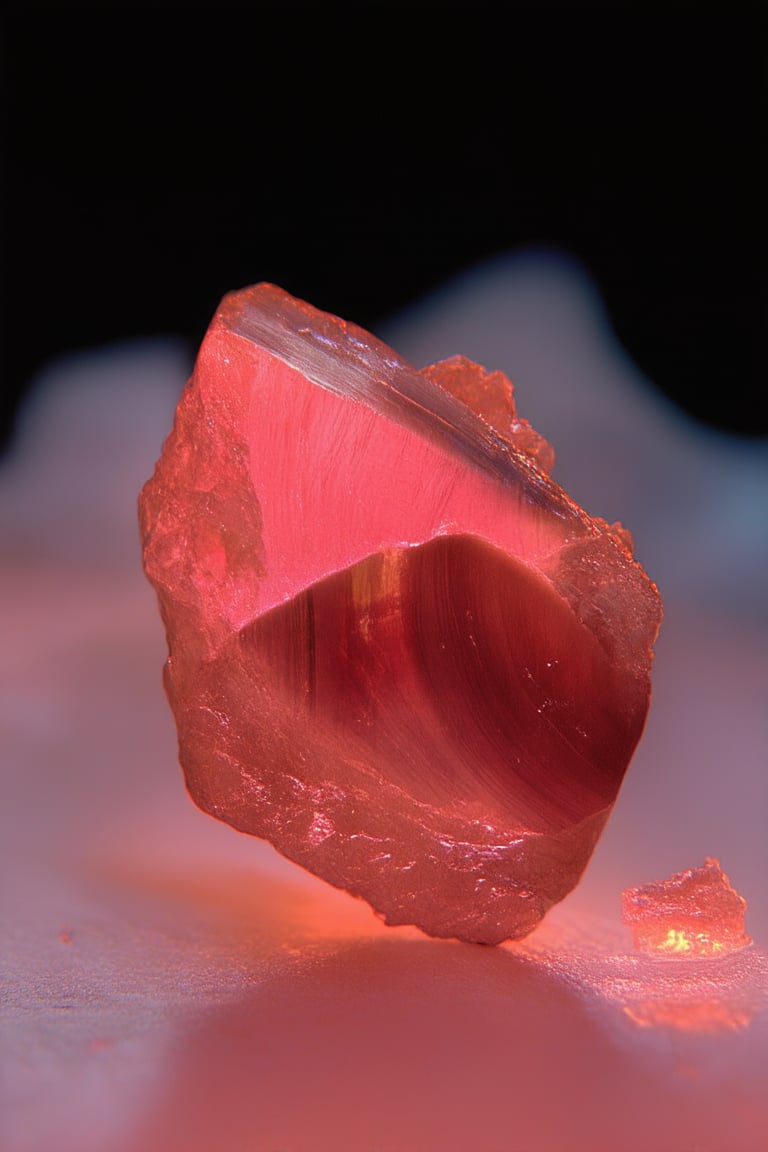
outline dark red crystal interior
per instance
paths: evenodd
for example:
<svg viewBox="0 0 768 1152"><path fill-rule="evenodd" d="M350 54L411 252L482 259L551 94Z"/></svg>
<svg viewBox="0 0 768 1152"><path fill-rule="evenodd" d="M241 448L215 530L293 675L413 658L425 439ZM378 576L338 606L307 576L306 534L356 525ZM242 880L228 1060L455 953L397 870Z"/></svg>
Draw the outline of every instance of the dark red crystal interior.
<svg viewBox="0 0 768 1152"><path fill-rule="evenodd" d="M478 538L464 535L438 538L422 546L383 551L317 583L241 631L240 644L259 666L253 677L269 682L285 707L295 709L297 726L323 724L364 749L364 756L384 778L420 802L504 819L513 810L521 825L536 831L554 831L582 820L612 803L643 721L643 712L631 707L631 689L591 632L579 623L565 601L535 572Z"/></svg>

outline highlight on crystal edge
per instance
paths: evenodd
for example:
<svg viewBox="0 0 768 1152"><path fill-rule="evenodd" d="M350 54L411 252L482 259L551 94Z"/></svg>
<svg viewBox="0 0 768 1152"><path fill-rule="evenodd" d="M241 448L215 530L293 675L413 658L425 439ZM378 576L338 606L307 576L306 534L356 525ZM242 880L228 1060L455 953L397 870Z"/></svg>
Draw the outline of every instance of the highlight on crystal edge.
<svg viewBox="0 0 768 1152"><path fill-rule="evenodd" d="M633 557L628 532L587 515L550 478L553 450L516 412L511 382L460 357L417 371L368 333L263 284L226 296L208 330L154 475L139 497L144 566L159 598L169 649L164 682L178 728L180 758L189 791L200 808L244 832L266 839L291 860L369 903L390 924L414 924L434 936L490 943L523 936L578 882L603 828L644 725L649 702L652 649L662 615L658 592Z"/></svg>

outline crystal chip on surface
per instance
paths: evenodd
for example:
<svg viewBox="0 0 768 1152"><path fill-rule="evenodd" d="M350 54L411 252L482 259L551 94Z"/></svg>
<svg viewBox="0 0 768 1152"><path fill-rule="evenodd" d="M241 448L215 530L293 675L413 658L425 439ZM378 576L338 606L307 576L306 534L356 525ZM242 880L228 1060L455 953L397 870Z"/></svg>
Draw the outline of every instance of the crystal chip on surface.
<svg viewBox="0 0 768 1152"><path fill-rule="evenodd" d="M723 955L739 950L750 943L744 925L746 902L733 888L716 859L707 858L703 866L677 873L665 880L626 890L622 895L623 921L632 929L635 948L660 956L709 957Z"/></svg>

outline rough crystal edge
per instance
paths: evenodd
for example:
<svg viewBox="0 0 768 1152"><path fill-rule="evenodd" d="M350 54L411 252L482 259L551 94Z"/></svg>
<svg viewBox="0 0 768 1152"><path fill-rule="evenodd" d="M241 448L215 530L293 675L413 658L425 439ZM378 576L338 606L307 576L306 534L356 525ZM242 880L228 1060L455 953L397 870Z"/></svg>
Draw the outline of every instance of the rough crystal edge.
<svg viewBox="0 0 768 1152"><path fill-rule="evenodd" d="M556 834L509 828L452 815L403 794L404 803L381 804L381 794L401 791L389 781L379 781L374 795L358 786L342 788L332 780L309 783L287 772L263 776L256 769L227 753L213 773L209 757L200 762L198 748L212 745L215 735L201 731L201 725L216 725L216 719L207 708L174 705L180 732L180 755L188 791L198 807L241 832L267 840L285 857L336 887L362 899L389 925L416 925L429 936L493 945L529 935L549 909L572 890L585 870L610 812L604 808L577 824ZM228 776L249 790L252 805L246 818L237 792L226 786ZM452 910L438 922L429 893L439 890L441 906L449 902ZM372 878L372 863L381 862L380 882ZM280 842L274 842L275 826L284 828ZM409 882L401 887L397 880L407 871ZM574 864L573 843L578 844L578 863ZM286 833L286 812L290 812L290 833ZM214 778L221 791L210 789ZM325 862L332 838L333 853Z"/></svg>

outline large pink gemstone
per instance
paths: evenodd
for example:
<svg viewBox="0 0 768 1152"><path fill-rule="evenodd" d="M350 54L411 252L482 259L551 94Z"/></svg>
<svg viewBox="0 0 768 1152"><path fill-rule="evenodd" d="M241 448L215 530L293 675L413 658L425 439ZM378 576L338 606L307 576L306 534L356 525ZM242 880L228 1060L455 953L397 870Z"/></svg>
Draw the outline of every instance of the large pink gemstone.
<svg viewBox="0 0 768 1152"><path fill-rule="evenodd" d="M169 646L165 683L178 726L181 760L192 797L202 808L243 831L268 839L281 852L332 883L366 899L392 924L415 923L431 934L491 943L524 935L577 883L609 813L647 715L651 650L661 616L658 593L631 555L628 533L585 515L548 476L552 449L516 414L509 380L459 358L417 372L372 336L265 284L226 297L209 330L161 458L140 499L145 568L159 595Z"/></svg>

